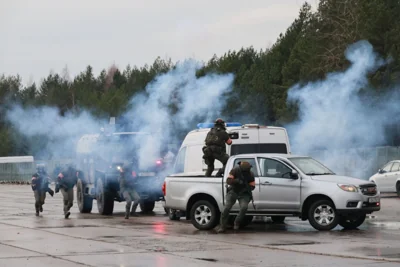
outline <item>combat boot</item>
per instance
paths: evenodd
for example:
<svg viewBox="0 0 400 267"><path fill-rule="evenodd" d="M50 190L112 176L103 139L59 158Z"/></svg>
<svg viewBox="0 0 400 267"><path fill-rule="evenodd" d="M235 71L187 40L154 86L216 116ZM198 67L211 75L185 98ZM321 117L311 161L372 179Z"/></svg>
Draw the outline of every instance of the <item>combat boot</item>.
<svg viewBox="0 0 400 267"><path fill-rule="evenodd" d="M126 208L125 217L125 219L129 219L129 208Z"/></svg>
<svg viewBox="0 0 400 267"><path fill-rule="evenodd" d="M65 219L68 219L69 218L70 212L69 211L65 213Z"/></svg>
<svg viewBox="0 0 400 267"><path fill-rule="evenodd" d="M217 233L225 233L226 230L225 227L220 226L217 231Z"/></svg>
<svg viewBox="0 0 400 267"><path fill-rule="evenodd" d="M43 208L44 207L40 206L39 211L42 212L43 212Z"/></svg>
<svg viewBox="0 0 400 267"><path fill-rule="evenodd" d="M36 210L36 216L39 216L39 212L40 211Z"/></svg>

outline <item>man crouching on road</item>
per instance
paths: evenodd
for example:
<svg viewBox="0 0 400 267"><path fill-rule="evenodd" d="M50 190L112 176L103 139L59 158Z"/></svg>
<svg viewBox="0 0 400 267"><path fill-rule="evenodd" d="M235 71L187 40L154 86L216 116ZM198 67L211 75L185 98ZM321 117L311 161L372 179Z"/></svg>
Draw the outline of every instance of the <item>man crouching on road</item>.
<svg viewBox="0 0 400 267"><path fill-rule="evenodd" d="M226 204L222 213L220 223L220 228L216 231L219 233L225 232L230 210L238 199L240 210L234 222L234 230L238 230L241 222L245 216L246 212L248 208L248 205L252 198L252 192L255 188L255 181L254 174L251 170L252 165L248 162L244 161L239 163L239 166L233 168L230 172L226 182L229 186L228 191L226 195Z"/></svg>

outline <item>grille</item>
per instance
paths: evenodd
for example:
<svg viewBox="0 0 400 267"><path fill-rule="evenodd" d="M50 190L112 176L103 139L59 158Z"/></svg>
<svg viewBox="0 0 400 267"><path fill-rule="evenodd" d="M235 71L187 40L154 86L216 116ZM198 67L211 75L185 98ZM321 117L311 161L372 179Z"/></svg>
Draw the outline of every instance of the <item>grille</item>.
<svg viewBox="0 0 400 267"><path fill-rule="evenodd" d="M368 184L364 185L360 185L360 189L363 195L372 196L376 195L377 193L377 189L376 185L372 184Z"/></svg>

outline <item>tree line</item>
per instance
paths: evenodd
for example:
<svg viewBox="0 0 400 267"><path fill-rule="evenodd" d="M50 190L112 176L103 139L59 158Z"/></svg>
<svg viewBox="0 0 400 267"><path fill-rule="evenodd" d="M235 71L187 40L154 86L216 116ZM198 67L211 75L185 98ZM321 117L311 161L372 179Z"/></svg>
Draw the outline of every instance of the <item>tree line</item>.
<svg viewBox="0 0 400 267"><path fill-rule="evenodd" d="M295 84L322 79L328 72L344 70L349 66L349 62L345 59L344 52L349 45L360 40L370 41L378 55L391 60L368 77L376 95L382 94L392 85L400 82L400 0L321 0L316 11L312 11L311 7L306 1L302 6L297 17L284 33L280 34L276 41L271 47L259 50L249 47L234 51L229 50L223 55L215 55L197 72L198 77L211 73L233 73L235 77L233 90L221 115L228 120L237 112L248 115L256 121L271 125L284 125L297 119L297 108L295 104L287 103L287 90ZM141 67L129 66L122 70L113 66L104 70L96 77L90 65L73 79L69 79L67 69L61 73L51 73L38 84L23 86L20 76L0 76L0 152L0 156L36 154L23 142L23 138L5 119L5 112L14 102L26 107L50 106L59 108L61 115L71 112L89 111L98 118L106 118L110 116L120 116L127 108L129 99L143 91L147 84L160 74L167 72L175 67L176 63L158 57L152 64Z"/></svg>

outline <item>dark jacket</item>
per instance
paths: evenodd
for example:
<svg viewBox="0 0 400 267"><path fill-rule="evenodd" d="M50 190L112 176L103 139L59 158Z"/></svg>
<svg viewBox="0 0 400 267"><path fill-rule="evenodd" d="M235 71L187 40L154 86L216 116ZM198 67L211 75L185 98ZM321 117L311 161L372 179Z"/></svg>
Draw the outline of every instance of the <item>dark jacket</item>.
<svg viewBox="0 0 400 267"><path fill-rule="evenodd" d="M233 190L234 192L240 194L249 193L255 188L253 188L248 184L255 181L255 177L253 172L251 171L242 171L240 167L238 166L232 169L229 174L235 178L231 179L228 179L227 183L230 185L229 190Z"/></svg>
<svg viewBox="0 0 400 267"><path fill-rule="evenodd" d="M49 181L47 173L40 173L38 172L32 175L31 186L33 191L48 191Z"/></svg>
<svg viewBox="0 0 400 267"><path fill-rule="evenodd" d="M77 171L73 168L70 167L64 171L60 172L57 178L57 183L60 188L63 188L67 190L72 188L76 185L77 181Z"/></svg>
<svg viewBox="0 0 400 267"><path fill-rule="evenodd" d="M132 165L130 165L122 168L120 172L119 182L120 186L120 192L123 192L127 190L131 190L135 188L135 184L136 182L135 180L137 175Z"/></svg>

